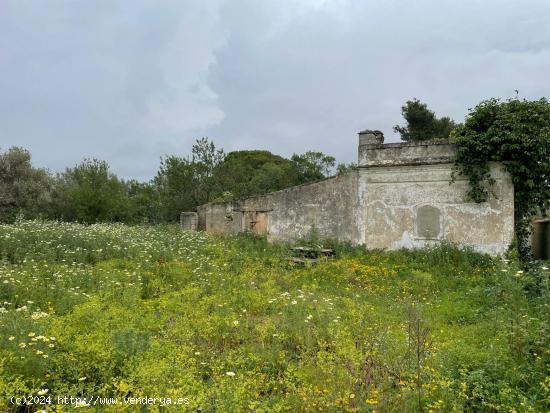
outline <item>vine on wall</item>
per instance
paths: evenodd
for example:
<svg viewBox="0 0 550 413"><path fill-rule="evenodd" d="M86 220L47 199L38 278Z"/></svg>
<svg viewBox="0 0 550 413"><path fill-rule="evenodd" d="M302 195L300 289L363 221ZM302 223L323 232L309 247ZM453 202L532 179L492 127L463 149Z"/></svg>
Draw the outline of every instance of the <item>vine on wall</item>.
<svg viewBox="0 0 550 413"><path fill-rule="evenodd" d="M470 183L469 198L476 202L485 202L491 194L491 185L495 182L491 177L488 162L493 161L501 162L511 176L515 191L514 204L515 232L519 254L522 259L528 259L530 255L528 239L530 220L537 213L547 211L550 205L550 103L544 98L532 101L514 98L503 102L497 99L490 99L482 102L470 111L463 124L459 125L451 134L451 142L457 145L453 181L458 173L467 176Z"/></svg>

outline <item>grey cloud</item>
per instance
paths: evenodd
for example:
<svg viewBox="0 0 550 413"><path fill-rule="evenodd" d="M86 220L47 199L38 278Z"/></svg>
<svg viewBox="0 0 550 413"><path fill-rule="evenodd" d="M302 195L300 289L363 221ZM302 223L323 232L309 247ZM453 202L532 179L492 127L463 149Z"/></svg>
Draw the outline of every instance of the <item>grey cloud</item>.
<svg viewBox="0 0 550 413"><path fill-rule="evenodd" d="M32 150L36 163L59 171L88 155L108 160L117 174L148 180L157 170L159 157L165 154L187 155L194 139L206 135L226 149L262 148L285 155L316 148L335 155L341 162L354 160L357 131L363 128L382 128L389 140L397 140L390 128L400 121L400 107L404 101L417 96L438 113L462 120L468 109L486 97L511 97L518 88L522 97L533 98L550 95L547 74L550 70L550 3L545 0L508 1L496 0L477 1L393 0L383 2L302 0L153 2L143 1L18 2L5 0L0 6L0 147L19 144Z"/></svg>
<svg viewBox="0 0 550 413"><path fill-rule="evenodd" d="M418 96L438 112L461 120L469 107L490 96L511 96L516 88L526 97L548 96L550 89L542 80L550 65L548 20L550 10L547 2L478 2L390 1L386 2L348 2L338 14L322 7L289 21L284 29L272 30L268 21L259 29L257 25L233 24L239 29L217 53L217 65L213 68L211 84L227 117L211 131L235 147L265 147L286 154L314 147L334 154L346 161L354 160L355 132L365 127L383 129L389 140L397 140L390 129L400 121L400 107L406 99Z"/></svg>

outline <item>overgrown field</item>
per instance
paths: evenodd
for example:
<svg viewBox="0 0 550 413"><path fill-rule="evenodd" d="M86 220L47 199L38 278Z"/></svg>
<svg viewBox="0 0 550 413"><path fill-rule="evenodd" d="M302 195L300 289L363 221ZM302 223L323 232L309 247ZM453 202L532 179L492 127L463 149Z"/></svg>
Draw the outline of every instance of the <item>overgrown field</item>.
<svg viewBox="0 0 550 413"><path fill-rule="evenodd" d="M426 252L369 253L336 245L338 258L306 269L289 265L287 246L268 245L263 239L251 237L216 237L201 233L183 233L176 227L131 227L120 225L83 225L49 222L21 222L0 227L0 411L76 411L329 412L417 412L544 412L550 410L550 296L548 284L548 264L538 263L521 272L517 264L445 246ZM146 397L185 398L183 405L131 405L128 400ZM48 395L50 404L17 407L9 401L12 396ZM64 396L81 399L60 405Z"/></svg>

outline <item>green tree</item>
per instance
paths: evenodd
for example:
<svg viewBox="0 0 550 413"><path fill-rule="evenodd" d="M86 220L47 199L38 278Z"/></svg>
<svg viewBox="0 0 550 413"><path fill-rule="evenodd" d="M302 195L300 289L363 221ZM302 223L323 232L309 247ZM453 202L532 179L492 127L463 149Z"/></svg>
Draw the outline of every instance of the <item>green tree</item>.
<svg viewBox="0 0 550 413"><path fill-rule="evenodd" d="M156 176L153 180L153 184L158 192L161 205L161 216L168 221L177 221L181 211L189 211L195 209L199 205L212 201L221 191L220 184L215 176L215 171L225 159L225 154L223 150L217 150L214 144L205 137L196 141L192 148L192 157L167 156L161 159L161 164Z"/></svg>
<svg viewBox="0 0 550 413"><path fill-rule="evenodd" d="M193 210L200 202L198 198L198 182L193 163L188 159L175 156L168 156L161 159L161 163L157 174L153 180L153 184L160 200L160 215L164 221L177 221L180 212Z"/></svg>
<svg viewBox="0 0 550 413"><path fill-rule="evenodd" d="M302 155L292 154L291 161L293 162L297 172L298 178L298 182L299 184L315 181L327 177L331 172L335 165L335 158L321 152L313 151L308 151Z"/></svg>
<svg viewBox="0 0 550 413"><path fill-rule="evenodd" d="M327 176L335 166L335 158L319 152L309 151L302 155L295 154L290 160L266 151L256 150L231 152L227 155L206 138L196 140L190 157L167 156L162 158L159 170L152 183L159 196L160 214L164 220L173 221L177 220L181 211L192 210L199 205L213 201L228 201L263 194L296 185L321 179Z"/></svg>
<svg viewBox="0 0 550 413"><path fill-rule="evenodd" d="M492 182L488 162L493 161L501 162L510 174L514 185L515 228L519 255L525 259L531 255L527 240L529 223L532 216L540 210L547 211L550 205L550 103L545 99L532 101L520 100L516 98L504 102L494 99L484 101L471 110L464 124L452 132L452 142L458 146L455 164L456 172L468 176L470 183L469 197L476 202L482 202L488 199Z"/></svg>
<svg viewBox="0 0 550 413"><path fill-rule="evenodd" d="M254 150L249 151L240 151L230 152L225 159L217 168L215 172L215 178L219 184L222 192L231 193L236 199L278 190L297 184L297 173L292 162L280 156L272 154L268 151ZM227 193L224 197L227 201Z"/></svg>
<svg viewBox="0 0 550 413"><path fill-rule="evenodd" d="M196 141L192 148L192 153L191 162L195 176L195 181L197 185L195 197L197 204L202 204L206 202L210 202L213 198L220 190L219 184L214 175L215 171L224 160L226 155L222 149L216 149L215 145L206 138L201 138Z"/></svg>
<svg viewBox="0 0 550 413"><path fill-rule="evenodd" d="M337 166L336 171L337 171L337 175L342 175L357 170L358 167L356 163L351 163L347 164L343 163L339 163Z"/></svg>
<svg viewBox="0 0 550 413"><path fill-rule="evenodd" d="M105 161L94 159L86 159L73 168L69 168L63 173L58 176L55 192L55 205L58 218L88 223L111 221L120 222L130 222L134 220L135 212L133 206L128 197L126 184L109 171L109 164Z"/></svg>
<svg viewBox="0 0 550 413"><path fill-rule="evenodd" d="M127 193L134 212L134 221L142 223L159 223L165 220L164 219L162 205L160 195L155 186L150 182L139 182L135 180L126 181L127 189Z"/></svg>
<svg viewBox="0 0 550 413"><path fill-rule="evenodd" d="M437 118L434 112L428 109L427 104L423 103L415 98L411 101L409 100L401 109L402 114L406 122L405 126L394 125L394 131L400 134L403 141L420 141L436 139L444 139L448 138L450 133L456 126L455 122L448 117Z"/></svg>
<svg viewBox="0 0 550 413"><path fill-rule="evenodd" d="M46 170L33 167L31 161L31 154L27 150L17 147L12 147L2 154L0 151L0 221L5 222L13 222L18 214L22 214L25 218L34 218L43 216L47 216L50 212L51 202L51 191L53 183L53 179Z"/></svg>

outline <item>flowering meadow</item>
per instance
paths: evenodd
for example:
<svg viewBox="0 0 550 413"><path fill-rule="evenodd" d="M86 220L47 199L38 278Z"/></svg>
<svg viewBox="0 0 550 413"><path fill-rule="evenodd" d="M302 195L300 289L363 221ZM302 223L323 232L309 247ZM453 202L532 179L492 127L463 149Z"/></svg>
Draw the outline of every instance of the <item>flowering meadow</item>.
<svg viewBox="0 0 550 413"><path fill-rule="evenodd" d="M427 251L370 252L335 244L336 258L313 266L300 267L289 264L289 245L268 245L265 239L248 235L225 237L181 231L177 226L130 226L110 224L84 225L54 222L26 221L0 226L0 412L52 411L267 412L550 412L550 302L548 264L539 262L522 269L513 259L492 258L446 245ZM185 401L180 405L153 403L139 405L128 403L131 399L158 398Z"/></svg>

